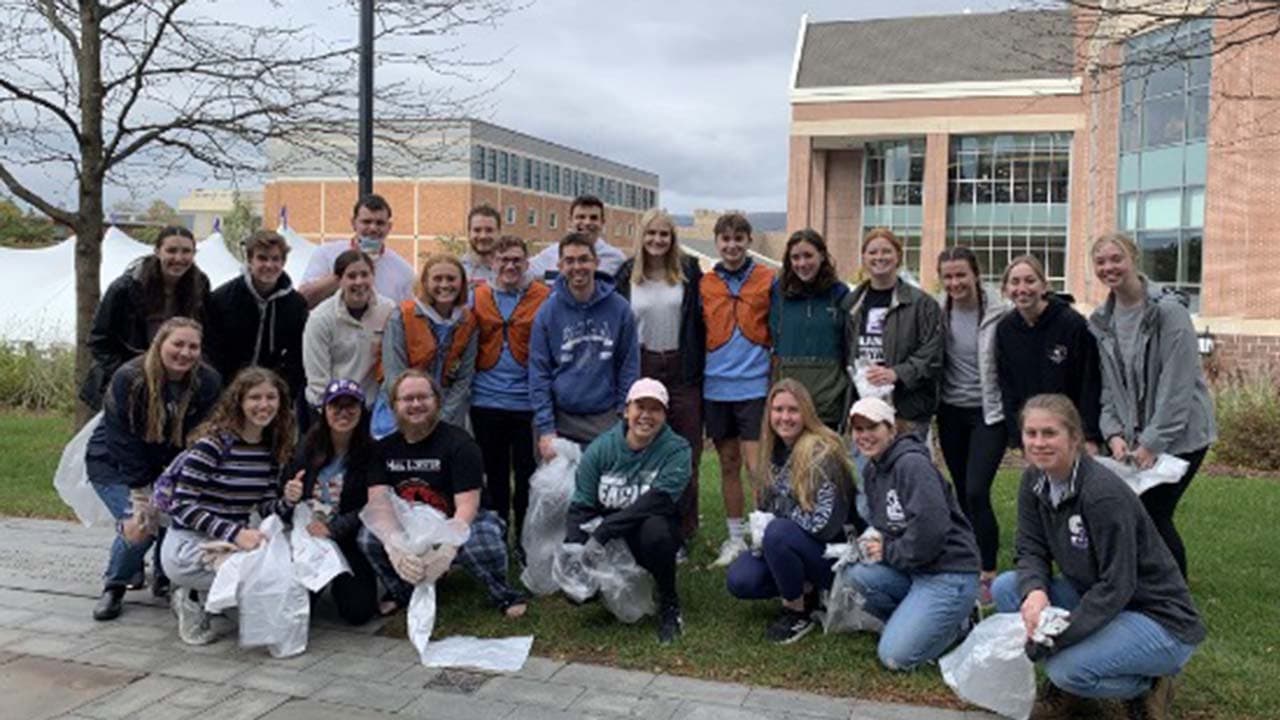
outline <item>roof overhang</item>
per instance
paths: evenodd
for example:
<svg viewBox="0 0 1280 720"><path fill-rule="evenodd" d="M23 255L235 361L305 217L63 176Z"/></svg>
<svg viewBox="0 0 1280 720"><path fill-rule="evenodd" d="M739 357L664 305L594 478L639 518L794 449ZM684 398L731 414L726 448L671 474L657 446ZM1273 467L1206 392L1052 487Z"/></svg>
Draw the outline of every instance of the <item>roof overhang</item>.
<svg viewBox="0 0 1280 720"><path fill-rule="evenodd" d="M1082 91L1082 79L1078 77L995 81L976 81L941 83L801 88L793 88L790 93L790 103L797 104L915 100L934 100L991 97L1037 97L1067 95L1080 95Z"/></svg>

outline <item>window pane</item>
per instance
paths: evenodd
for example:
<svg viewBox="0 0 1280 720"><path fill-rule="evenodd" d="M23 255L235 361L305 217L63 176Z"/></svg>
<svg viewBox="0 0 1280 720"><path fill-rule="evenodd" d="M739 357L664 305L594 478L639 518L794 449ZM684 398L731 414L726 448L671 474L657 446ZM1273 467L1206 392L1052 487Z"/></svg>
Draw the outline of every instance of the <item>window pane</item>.
<svg viewBox="0 0 1280 720"><path fill-rule="evenodd" d="M1142 266L1147 275L1158 282L1177 282L1178 260L1178 233L1176 232L1144 233L1140 234L1140 246L1142 253Z"/></svg>
<svg viewBox="0 0 1280 720"><path fill-rule="evenodd" d="M1198 232L1184 234L1183 243L1183 278L1185 282L1199 284L1202 280L1202 235Z"/></svg>
<svg viewBox="0 0 1280 720"><path fill-rule="evenodd" d="M1203 187L1197 188L1188 188L1183 210L1184 214L1182 226L1199 228L1204 226L1204 211L1205 191Z"/></svg>
<svg viewBox="0 0 1280 720"><path fill-rule="evenodd" d="M1183 62L1175 58L1167 56L1156 60L1156 66L1149 68L1145 94L1145 98L1152 98L1173 93L1181 93L1185 90L1186 67Z"/></svg>
<svg viewBox="0 0 1280 720"><path fill-rule="evenodd" d="M1185 114L1185 99L1182 94L1148 102L1144 106L1143 129L1143 147L1148 148L1183 141L1186 123Z"/></svg>
<svg viewBox="0 0 1280 720"><path fill-rule="evenodd" d="M1141 145L1140 105L1123 107L1121 114L1121 136L1120 140L1122 152L1137 150Z"/></svg>
<svg viewBox="0 0 1280 720"><path fill-rule="evenodd" d="M1119 225L1123 230L1130 231L1137 229L1138 215L1138 198L1137 194L1131 194L1123 197L1120 206L1120 220Z"/></svg>
<svg viewBox="0 0 1280 720"><path fill-rule="evenodd" d="M1206 137L1209 111L1209 90L1205 88L1190 95L1188 99L1188 106L1187 135L1188 139L1202 139Z"/></svg>
<svg viewBox="0 0 1280 720"><path fill-rule="evenodd" d="M1144 195L1142 203L1143 211L1142 227L1149 230L1153 229L1176 228L1180 226L1182 217L1181 206L1182 194L1180 190L1169 190L1148 193Z"/></svg>

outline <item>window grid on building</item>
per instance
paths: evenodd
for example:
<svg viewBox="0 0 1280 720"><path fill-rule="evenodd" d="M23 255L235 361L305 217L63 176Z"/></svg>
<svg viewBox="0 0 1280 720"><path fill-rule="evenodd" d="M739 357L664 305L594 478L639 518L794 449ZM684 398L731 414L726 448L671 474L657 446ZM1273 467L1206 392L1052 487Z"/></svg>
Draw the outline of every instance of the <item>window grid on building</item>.
<svg viewBox="0 0 1280 720"><path fill-rule="evenodd" d="M1065 287L1066 277L1069 203L1071 133L1038 133L965 136L950 137L947 224L947 244L968 246L977 254L985 282L997 283L1011 258L1031 253L1043 262L1051 285L1059 289Z"/></svg>
<svg viewBox="0 0 1280 720"><path fill-rule="evenodd" d="M473 180L495 183L570 198L585 194L599 195L607 205L624 207L642 211L656 206L656 192L642 186L577 170L557 164L482 145L473 145L471 159L471 176Z"/></svg>
<svg viewBox="0 0 1280 720"><path fill-rule="evenodd" d="M904 248L903 267L919 276L922 232L925 143L922 138L869 143L865 147L863 197L863 232L879 227L889 228L902 241Z"/></svg>

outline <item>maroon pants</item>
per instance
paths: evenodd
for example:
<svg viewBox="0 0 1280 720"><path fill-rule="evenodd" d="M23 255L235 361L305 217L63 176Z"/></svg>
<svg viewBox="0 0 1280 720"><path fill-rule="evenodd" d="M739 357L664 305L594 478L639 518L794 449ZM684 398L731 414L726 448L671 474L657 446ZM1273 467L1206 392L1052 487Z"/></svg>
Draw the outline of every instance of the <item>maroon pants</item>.
<svg viewBox="0 0 1280 720"><path fill-rule="evenodd" d="M641 357L641 376L660 380L667 387L670 403L667 414L667 421L675 432L691 444L692 470L690 482L678 503L680 521L681 539L687 543L695 534L698 528L698 479L703 440L701 386L682 382L682 362L680 354L676 351L658 353L642 350Z"/></svg>

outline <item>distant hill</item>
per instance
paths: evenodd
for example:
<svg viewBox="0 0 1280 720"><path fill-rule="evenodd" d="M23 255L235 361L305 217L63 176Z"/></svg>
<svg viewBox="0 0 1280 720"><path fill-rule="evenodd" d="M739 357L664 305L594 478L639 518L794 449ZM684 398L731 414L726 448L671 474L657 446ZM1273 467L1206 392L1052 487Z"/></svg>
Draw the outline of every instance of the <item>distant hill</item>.
<svg viewBox="0 0 1280 720"><path fill-rule="evenodd" d="M764 232L781 232L786 230L786 212L748 212L747 217L754 229ZM693 224L693 216L689 214L672 214L677 225L686 227Z"/></svg>

